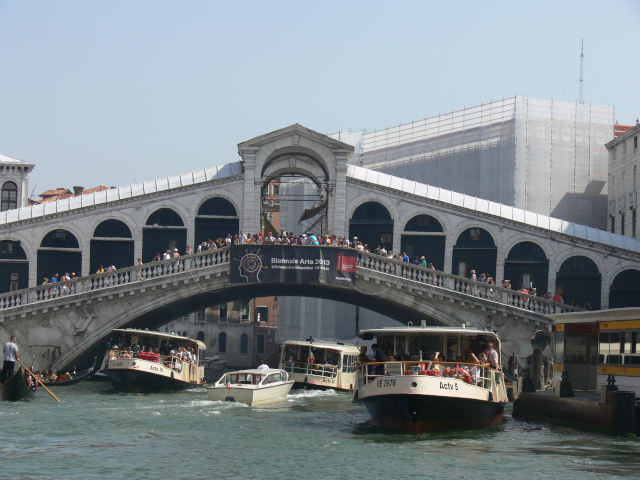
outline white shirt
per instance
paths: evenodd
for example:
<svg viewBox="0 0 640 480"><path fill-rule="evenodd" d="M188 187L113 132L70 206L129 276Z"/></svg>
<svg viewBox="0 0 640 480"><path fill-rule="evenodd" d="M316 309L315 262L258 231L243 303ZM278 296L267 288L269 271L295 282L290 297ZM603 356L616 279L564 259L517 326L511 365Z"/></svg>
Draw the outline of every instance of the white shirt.
<svg viewBox="0 0 640 480"><path fill-rule="evenodd" d="M8 361L15 362L16 358L15 354L18 352L18 348L16 344L10 341L7 341L4 347L4 361Z"/></svg>
<svg viewBox="0 0 640 480"><path fill-rule="evenodd" d="M261 365L257 367L257 369L262 370L270 370L269 366L266 364L261 364Z"/></svg>
<svg viewBox="0 0 640 480"><path fill-rule="evenodd" d="M241 244L245 244L247 239L246 233L245 235L244 233L240 235L239 239L239 243Z"/></svg>

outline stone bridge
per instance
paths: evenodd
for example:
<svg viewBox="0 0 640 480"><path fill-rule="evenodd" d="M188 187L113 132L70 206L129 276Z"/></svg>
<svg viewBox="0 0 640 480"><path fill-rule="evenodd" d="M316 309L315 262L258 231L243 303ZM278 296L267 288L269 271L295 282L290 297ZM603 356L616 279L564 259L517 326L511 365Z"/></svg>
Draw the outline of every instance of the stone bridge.
<svg viewBox="0 0 640 480"><path fill-rule="evenodd" d="M228 247L199 254L127 268L52 285L39 286L0 296L0 326L6 336L16 333L23 357L34 356L36 367L62 369L74 364L85 365L95 355L100 355L114 328L129 327L156 329L173 319L200 308L245 297L300 295L334 300L359 305L391 317L403 323L418 324L423 318L431 325L468 326L498 330L506 341L504 346L507 351L522 354L523 339L528 339L537 327L545 328L550 324L545 314L572 311L571 307L453 275L365 253L359 253L355 288L337 285L315 284L298 285L273 283L231 284L229 280L230 267ZM333 248L329 247L289 247L294 248Z"/></svg>

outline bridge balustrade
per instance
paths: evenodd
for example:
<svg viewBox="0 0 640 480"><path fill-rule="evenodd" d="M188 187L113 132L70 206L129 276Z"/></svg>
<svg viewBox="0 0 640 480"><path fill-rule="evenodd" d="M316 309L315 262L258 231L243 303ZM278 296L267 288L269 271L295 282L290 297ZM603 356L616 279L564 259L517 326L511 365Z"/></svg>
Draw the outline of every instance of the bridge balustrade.
<svg viewBox="0 0 640 480"><path fill-rule="evenodd" d="M92 291L96 291L118 286L200 269L216 265L228 264L230 260L229 246L204 252L117 270L61 282L33 287L0 295L0 309L10 308ZM477 281L370 253L358 252L358 267L384 273L399 279L405 279L464 294L542 314L560 313L581 310L570 305L560 304L549 300ZM323 248L321 247L302 247L306 248Z"/></svg>
<svg viewBox="0 0 640 480"><path fill-rule="evenodd" d="M358 252L358 266L362 268L376 271L418 282L500 303L546 315L547 314L580 311L581 309L549 300L496 286L421 266L392 259L370 253Z"/></svg>
<svg viewBox="0 0 640 480"><path fill-rule="evenodd" d="M62 282L51 283L0 295L0 309L10 308L83 293L138 282L188 271L192 271L211 266L229 263L229 247L225 247L200 253L121 269Z"/></svg>

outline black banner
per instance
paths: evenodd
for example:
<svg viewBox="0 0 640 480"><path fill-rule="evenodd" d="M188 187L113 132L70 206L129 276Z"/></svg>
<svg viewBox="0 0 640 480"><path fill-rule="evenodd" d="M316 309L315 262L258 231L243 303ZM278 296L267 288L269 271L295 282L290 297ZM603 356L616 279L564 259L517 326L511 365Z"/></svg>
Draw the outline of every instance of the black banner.
<svg viewBox="0 0 640 480"><path fill-rule="evenodd" d="M231 256L230 269L230 283L315 283L334 284L346 286L355 286L355 276L357 260L357 253L354 249L333 247L305 246L267 245L251 244L247 245L232 245L230 250Z"/></svg>

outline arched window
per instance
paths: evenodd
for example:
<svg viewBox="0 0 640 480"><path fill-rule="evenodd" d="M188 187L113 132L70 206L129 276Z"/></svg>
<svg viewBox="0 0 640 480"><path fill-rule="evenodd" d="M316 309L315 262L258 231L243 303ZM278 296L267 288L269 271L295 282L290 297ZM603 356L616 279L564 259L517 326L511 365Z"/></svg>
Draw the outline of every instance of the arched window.
<svg viewBox="0 0 640 480"><path fill-rule="evenodd" d="M123 222L119 220L113 219L109 219L100 223L96 228L93 236L99 238L132 238L132 233L128 226Z"/></svg>
<svg viewBox="0 0 640 480"><path fill-rule="evenodd" d="M197 334L196 339L202 342L204 342L205 338L205 335L203 331L199 331Z"/></svg>
<svg viewBox="0 0 640 480"><path fill-rule="evenodd" d="M154 225L169 227L183 227L184 223L182 219L178 213L174 210L169 208L161 208L150 215L146 223L146 226L156 226Z"/></svg>
<svg viewBox="0 0 640 480"><path fill-rule="evenodd" d="M241 336L240 349L240 353L244 354L248 353L248 334L244 333Z"/></svg>
<svg viewBox="0 0 640 480"><path fill-rule="evenodd" d="M17 208L17 192L18 194L17 186L14 182L10 181L5 182L2 188L1 201L1 207L0 211L4 211Z"/></svg>
<svg viewBox="0 0 640 480"><path fill-rule="evenodd" d="M218 352L221 353L226 353L226 347L227 335L225 332L221 332L218 337Z"/></svg>
<svg viewBox="0 0 640 480"><path fill-rule="evenodd" d="M217 197L207 199L199 208L198 213L199 216L229 216L234 217L238 215L235 208L231 202L223 198Z"/></svg>

